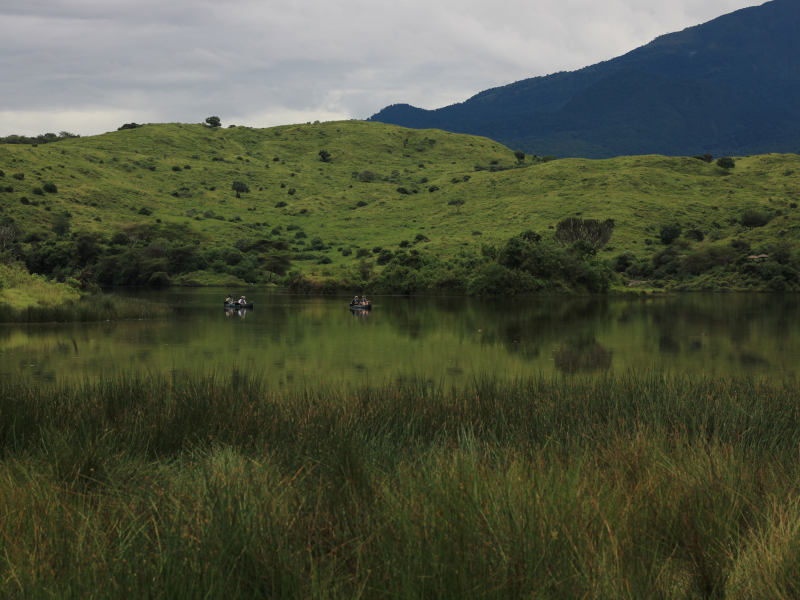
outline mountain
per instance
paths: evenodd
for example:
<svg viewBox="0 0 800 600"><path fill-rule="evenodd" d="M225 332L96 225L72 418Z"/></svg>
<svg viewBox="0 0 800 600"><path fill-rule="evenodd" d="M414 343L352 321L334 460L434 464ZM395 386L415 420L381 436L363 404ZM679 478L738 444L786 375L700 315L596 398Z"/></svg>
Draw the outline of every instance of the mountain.
<svg viewBox="0 0 800 600"><path fill-rule="evenodd" d="M490 137L510 147L541 155L596 158L640 154L694 155L698 154L731 155L800 151L800 3L796 0L774 0L759 6L739 10L701 25L659 37L652 42L617 58L575 71L532 78L482 92L464 102L435 110L425 110L404 104L389 105L369 119L414 128L435 128Z"/></svg>

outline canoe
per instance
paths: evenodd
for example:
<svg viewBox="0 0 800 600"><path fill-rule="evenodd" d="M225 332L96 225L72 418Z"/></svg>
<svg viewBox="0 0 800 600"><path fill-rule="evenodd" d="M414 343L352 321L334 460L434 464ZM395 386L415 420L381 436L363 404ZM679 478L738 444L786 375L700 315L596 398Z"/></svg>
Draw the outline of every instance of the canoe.
<svg viewBox="0 0 800 600"><path fill-rule="evenodd" d="M371 303L366 303L368 304L351 304L349 308L354 311L359 310L371 310Z"/></svg>
<svg viewBox="0 0 800 600"><path fill-rule="evenodd" d="M226 310L249 309L253 309L254 305L253 303L240 304L238 303L224 303L224 307Z"/></svg>

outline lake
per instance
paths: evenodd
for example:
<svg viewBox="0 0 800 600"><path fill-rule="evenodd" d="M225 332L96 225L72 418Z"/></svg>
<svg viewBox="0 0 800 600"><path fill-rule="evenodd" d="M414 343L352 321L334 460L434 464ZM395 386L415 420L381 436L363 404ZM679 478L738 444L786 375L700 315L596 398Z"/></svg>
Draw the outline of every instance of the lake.
<svg viewBox="0 0 800 600"><path fill-rule="evenodd" d="M43 383L102 377L134 370L157 374L174 372L228 374L234 369L262 377L277 389L380 383L419 377L444 385L461 384L486 375L509 379L539 374L573 376L657 369L695 375L746 375L796 379L800 360L800 297L793 295L737 294L693 294L666 296L604 297L541 297L492 300L451 297L374 297L372 312L353 315L348 308L349 298L288 295L255 289L243 292L255 305L254 310L226 313L221 305L227 290L203 288L128 292L133 295L180 306L169 319L71 324L0 325L0 377L31 379Z"/></svg>

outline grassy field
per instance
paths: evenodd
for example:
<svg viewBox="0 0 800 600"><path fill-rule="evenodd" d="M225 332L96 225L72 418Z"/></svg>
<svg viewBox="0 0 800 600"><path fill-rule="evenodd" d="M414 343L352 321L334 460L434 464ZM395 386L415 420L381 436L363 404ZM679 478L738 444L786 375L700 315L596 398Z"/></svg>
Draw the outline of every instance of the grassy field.
<svg viewBox="0 0 800 600"><path fill-rule="evenodd" d="M42 276L30 273L21 265L0 263L0 323L17 322L56 322L79 321L101 321L113 319L135 319L159 317L168 314L169 308L152 302L133 299L111 294L88 294L79 292L77 282L71 284L52 281Z"/></svg>
<svg viewBox="0 0 800 600"><path fill-rule="evenodd" d="M0 145L0 219L15 225L23 253L32 251L57 229L64 238L64 218L71 236L87 233L109 237L116 232L128 234L120 244L134 246L149 231L168 240L177 235L204 249L280 242L287 248L294 267L311 280L344 279L382 250L414 249L442 260L480 254L485 245L501 247L510 236L531 229L547 237L559 221L568 217L615 220L614 234L600 255L608 260L627 253L647 261L664 248L659 238L661 225L678 223L683 229L681 254L738 243L736 258L773 252L776 243L795 256L799 242L800 156L770 155L737 158L735 168L727 169L693 158L653 156L542 161L528 155L520 164L512 151L488 139L433 131L410 130L378 123L349 121L277 127L261 130L240 127L215 129L200 125L162 124L42 145ZM233 257L222 255L215 270L213 263L179 278L177 282L206 284L237 279L220 271ZM737 283L717 275L715 284L735 288ZM747 221L745 215L765 216L767 223ZM237 195L233 182L244 184L249 191Z"/></svg>
<svg viewBox="0 0 800 600"><path fill-rule="evenodd" d="M800 475L797 458L800 420L798 386L741 379L690 379L649 373L609 378L530 379L511 383L484 381L449 391L413 381L404 386L315 390L286 395L273 393L259 382L234 371L230 376L197 378L131 376L52 389L0 381L0 593L3 597L448 598L519 597L550 598L796 598L800 588Z"/></svg>

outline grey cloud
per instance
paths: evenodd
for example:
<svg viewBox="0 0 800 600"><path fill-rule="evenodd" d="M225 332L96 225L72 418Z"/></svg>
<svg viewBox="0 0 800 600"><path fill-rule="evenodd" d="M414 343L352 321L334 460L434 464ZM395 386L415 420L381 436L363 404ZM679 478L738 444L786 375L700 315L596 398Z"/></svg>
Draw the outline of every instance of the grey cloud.
<svg viewBox="0 0 800 600"><path fill-rule="evenodd" d="M82 126L81 134L100 133L122 115L143 115L152 120L198 122L210 114L229 115L255 126L276 124L275 119L364 118L391 102L409 102L428 109L463 100L482 90L524 78L577 68L621 54L662 34L696 24L735 9L760 4L760 0L605 0L506 0L498 4L475 0L343 0L334 3L315 0L230 0L222 3L200 0L7 0L0 4L0 81L4 82L0 105L0 135L71 129L71 124L54 122L68 115Z"/></svg>

